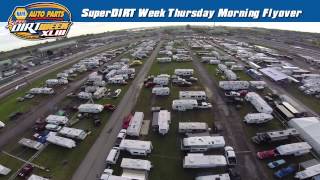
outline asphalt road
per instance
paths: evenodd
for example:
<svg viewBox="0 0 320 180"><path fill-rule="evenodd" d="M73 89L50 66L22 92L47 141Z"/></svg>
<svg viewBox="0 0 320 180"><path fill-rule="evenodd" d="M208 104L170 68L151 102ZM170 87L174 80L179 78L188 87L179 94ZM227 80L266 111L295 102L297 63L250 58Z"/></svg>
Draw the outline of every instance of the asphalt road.
<svg viewBox="0 0 320 180"><path fill-rule="evenodd" d="M131 112L134 107L136 103L142 87L143 86L143 82L152 65L152 64L158 53L163 42L161 40L155 49L149 58L148 58L138 74L132 83L132 84L119 104L116 110L112 114L107 123L103 129L100 135L95 142L87 154L74 174L71 180L93 180L98 178L101 174L105 168L105 160L109 152L114 145L117 136L122 127L122 119Z"/></svg>
<svg viewBox="0 0 320 180"><path fill-rule="evenodd" d="M74 91L80 87L86 80L88 76L84 76L81 79L70 83L68 85L57 90L56 94L50 98L40 102L37 106L33 107L30 111L24 114L12 122L8 123L6 127L0 130L0 148L3 148L7 144L24 133L26 131L32 127L37 119L45 115L58 105L68 94ZM121 42L116 44L110 45L105 50L122 45L125 45L131 43L130 41L126 42ZM120 56L106 63L110 64L118 60ZM97 54L104 51L98 50L100 51L95 51ZM95 55L90 53L91 56ZM90 72L85 73L89 74Z"/></svg>
<svg viewBox="0 0 320 180"><path fill-rule="evenodd" d="M204 86L207 92L210 101L213 105L214 110L214 119L222 124L223 128L222 135L225 137L227 144L234 147L237 153L237 157L239 166L236 166L236 168L240 173L242 179L249 180L262 180L269 179L265 171L260 162L257 160L254 147L253 147L248 138L246 138L245 133L243 126L243 121L240 117L236 109L232 106L228 106L223 99L221 93L220 95L219 88L217 82L212 79L213 78L208 72L197 57L192 54L193 58L193 63L195 70L199 73L199 77L201 82Z"/></svg>
<svg viewBox="0 0 320 180"><path fill-rule="evenodd" d="M12 93L16 91L15 87L24 83L27 81L29 83L38 79L45 75L55 71L63 67L74 64L82 59L93 56L93 55L98 54L110 48L125 45L138 40L128 40L126 41L122 41L104 46L99 48L88 51L81 52L70 56L61 61L51 64L48 66L38 69L31 73L18 78L13 80L12 81L0 86L0 99L7 96Z"/></svg>

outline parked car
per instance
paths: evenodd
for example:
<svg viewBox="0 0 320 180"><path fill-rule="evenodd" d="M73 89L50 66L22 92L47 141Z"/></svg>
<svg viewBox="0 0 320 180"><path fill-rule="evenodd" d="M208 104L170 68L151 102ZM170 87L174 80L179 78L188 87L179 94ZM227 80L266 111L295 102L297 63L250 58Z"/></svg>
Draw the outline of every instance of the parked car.
<svg viewBox="0 0 320 180"><path fill-rule="evenodd" d="M228 165L231 166L235 166L237 163L237 161L234 149L232 148L234 147L229 146L225 146L224 151L225 149L225 155L227 162Z"/></svg>
<svg viewBox="0 0 320 180"><path fill-rule="evenodd" d="M267 164L268 167L272 169L276 168L286 163L286 161L282 159L280 159L275 161L274 161Z"/></svg>
<svg viewBox="0 0 320 180"><path fill-rule="evenodd" d="M296 172L297 170L297 166L295 165L288 165L290 166L281 169L274 173L274 175L275 177L280 179L292 174Z"/></svg>
<svg viewBox="0 0 320 180"><path fill-rule="evenodd" d="M153 88L156 84L157 83L150 82L146 82L144 86L146 87L144 88Z"/></svg>
<svg viewBox="0 0 320 180"><path fill-rule="evenodd" d="M130 113L129 115L124 118L122 126L123 129L127 129L132 118L132 114Z"/></svg>
<svg viewBox="0 0 320 180"><path fill-rule="evenodd" d="M117 108L113 105L111 104L105 104L104 107L104 109L109 111L113 111Z"/></svg>
<svg viewBox="0 0 320 180"><path fill-rule="evenodd" d="M126 129L121 129L119 133L118 134L115 144L117 146L119 146L122 140L125 139L127 131Z"/></svg>
<svg viewBox="0 0 320 180"><path fill-rule="evenodd" d="M276 149L272 149L272 150L261 151L257 153L257 155L259 159L263 159L272 158L277 156Z"/></svg>
<svg viewBox="0 0 320 180"><path fill-rule="evenodd" d="M33 166L31 164L27 164L19 171L18 176L22 178L27 178L30 174L31 176L31 174L33 170Z"/></svg>

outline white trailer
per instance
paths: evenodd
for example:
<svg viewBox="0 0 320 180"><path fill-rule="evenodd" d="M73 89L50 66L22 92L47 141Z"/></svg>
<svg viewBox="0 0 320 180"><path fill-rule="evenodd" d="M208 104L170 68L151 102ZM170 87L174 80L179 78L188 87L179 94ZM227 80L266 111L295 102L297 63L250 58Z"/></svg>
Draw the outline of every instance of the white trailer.
<svg viewBox="0 0 320 180"><path fill-rule="evenodd" d="M194 70L192 69L175 69L174 74L178 76L192 76L194 74Z"/></svg>
<svg viewBox="0 0 320 180"><path fill-rule="evenodd" d="M0 164L0 174L3 175L8 175L11 171L12 170Z"/></svg>
<svg viewBox="0 0 320 180"><path fill-rule="evenodd" d="M109 164L116 164L120 154L120 150L119 147L113 147L110 151L106 159L106 163Z"/></svg>
<svg viewBox="0 0 320 180"><path fill-rule="evenodd" d="M168 87L155 87L153 88L152 89L152 94L154 94L158 96L166 96L170 94L170 88Z"/></svg>
<svg viewBox="0 0 320 180"><path fill-rule="evenodd" d="M43 87L45 88L33 88L29 90L29 93L32 94L48 94L46 95L54 94L54 90L51 88Z"/></svg>
<svg viewBox="0 0 320 180"><path fill-rule="evenodd" d="M217 59L216 57L202 56L204 57L201 57L201 62L209 62L213 60L214 61L218 60Z"/></svg>
<svg viewBox="0 0 320 180"><path fill-rule="evenodd" d="M80 140L84 140L86 138L87 134L84 130L80 129L65 127L63 127L58 133L59 135L74 139Z"/></svg>
<svg viewBox="0 0 320 180"><path fill-rule="evenodd" d="M240 71L244 70L244 66L240 65L232 65L230 69L234 71Z"/></svg>
<svg viewBox="0 0 320 180"><path fill-rule="evenodd" d="M299 133L296 129L292 128L288 128L290 129L280 130L271 131L267 132L257 133L256 136L252 137L252 141L258 144L267 143L272 142L286 140L290 138L288 137L295 136L299 135Z"/></svg>
<svg viewBox="0 0 320 180"><path fill-rule="evenodd" d="M271 114L263 113L248 113L244 118L244 122L250 124L258 124L265 123L270 121L274 118Z"/></svg>
<svg viewBox="0 0 320 180"><path fill-rule="evenodd" d="M91 82L98 81L102 81L103 79L102 75L98 75L98 73L96 72L91 72L93 73L89 74L88 79L88 81L93 81Z"/></svg>
<svg viewBox="0 0 320 180"><path fill-rule="evenodd" d="M140 131L142 126L144 115L144 113L142 112L135 112L135 113L131 120L127 129L127 135L132 136L138 136L140 135Z"/></svg>
<svg viewBox="0 0 320 180"><path fill-rule="evenodd" d="M164 135L168 133L169 129L169 125L171 122L171 113L169 111L165 110L160 110L158 114L158 130L161 135Z"/></svg>
<svg viewBox="0 0 320 180"><path fill-rule="evenodd" d="M226 158L222 155L205 155L201 153L190 153L186 155L183 161L183 168L208 168L223 167L227 166Z"/></svg>
<svg viewBox="0 0 320 180"><path fill-rule="evenodd" d="M179 133L194 133L205 132L209 131L209 129L207 123L201 122L179 122Z"/></svg>
<svg viewBox="0 0 320 180"><path fill-rule="evenodd" d="M203 100L207 100L207 96L205 91L179 91L179 99L190 99Z"/></svg>
<svg viewBox="0 0 320 180"><path fill-rule="evenodd" d="M231 70L228 69L224 71L224 73L227 79L231 81L233 81L237 80L238 76L237 78L237 75Z"/></svg>
<svg viewBox="0 0 320 180"><path fill-rule="evenodd" d="M265 81L249 81L250 85L250 87L260 90L260 89L264 89L266 86L267 85Z"/></svg>
<svg viewBox="0 0 320 180"><path fill-rule="evenodd" d="M39 150L43 148L44 146L43 144L37 141L31 140L32 139L22 138L18 143L21 145L25 146L32 149Z"/></svg>
<svg viewBox="0 0 320 180"><path fill-rule="evenodd" d="M104 107L103 105L97 104L82 104L78 107L78 111L81 113L99 113L103 111Z"/></svg>
<svg viewBox="0 0 320 180"><path fill-rule="evenodd" d="M119 150L124 150L129 152L132 155L142 156L146 156L151 153L153 147L151 141L132 140L127 139L123 139L120 143L119 148L121 149Z"/></svg>
<svg viewBox="0 0 320 180"><path fill-rule="evenodd" d="M50 179L46 178L33 174L26 180L48 180Z"/></svg>
<svg viewBox="0 0 320 180"><path fill-rule="evenodd" d="M160 76L162 77L154 77L153 82L154 83L159 85L166 86L169 84L169 78L168 77L164 77Z"/></svg>
<svg viewBox="0 0 320 180"><path fill-rule="evenodd" d="M198 107L198 103L197 100L193 99L179 99L177 100L173 100L172 103L172 109L175 110L182 111L191 110Z"/></svg>
<svg viewBox="0 0 320 180"><path fill-rule="evenodd" d="M96 99L101 99L105 94L107 90L105 87L101 87L97 88L97 90L93 93L93 97Z"/></svg>
<svg viewBox="0 0 320 180"><path fill-rule="evenodd" d="M79 99L83 99L88 100L92 98L92 93L85 92L81 91L82 92L79 92L77 96Z"/></svg>
<svg viewBox="0 0 320 180"><path fill-rule="evenodd" d="M152 165L150 161L146 160L139 159L123 158L121 163L120 166L121 168L128 169L141 170L146 171L150 171L152 167Z"/></svg>
<svg viewBox="0 0 320 180"><path fill-rule="evenodd" d="M63 125L68 123L69 119L65 116L54 115L50 115L44 120L48 123L58 125Z"/></svg>
<svg viewBox="0 0 320 180"><path fill-rule="evenodd" d="M218 64L218 66L217 68L220 72L224 73L227 69L228 71L228 67L226 65L222 64Z"/></svg>
<svg viewBox="0 0 320 180"><path fill-rule="evenodd" d="M210 59L209 64L216 65L221 63L221 61L219 60L211 60Z"/></svg>
<svg viewBox="0 0 320 180"><path fill-rule="evenodd" d="M256 109L258 112L263 113L271 114L273 111L273 110L263 98L258 94L254 92L250 92L246 94L245 99L251 103Z"/></svg>
<svg viewBox="0 0 320 180"><path fill-rule="evenodd" d="M58 85L59 82L58 79L49 79L45 81L46 85L49 86L53 86Z"/></svg>
<svg viewBox="0 0 320 180"><path fill-rule="evenodd" d="M231 179L228 173L226 173L222 174L208 175L197 176L195 179L196 180L231 180Z"/></svg>
<svg viewBox="0 0 320 180"><path fill-rule="evenodd" d="M110 78L109 77L108 82L110 84L126 84L127 83L124 78L123 76L114 76Z"/></svg>
<svg viewBox="0 0 320 180"><path fill-rule="evenodd" d="M315 164L317 165L314 165L310 167L308 167L304 170L296 173L294 177L297 179L304 180L302 179L307 179L311 178L320 174L320 164Z"/></svg>
<svg viewBox="0 0 320 180"><path fill-rule="evenodd" d="M303 155L309 153L312 148L307 142L299 142L297 143L293 143L289 144L281 145L276 148L277 152L281 155L291 155L298 156Z"/></svg>
<svg viewBox="0 0 320 180"><path fill-rule="evenodd" d="M195 152L203 152L207 151L211 149L222 148L225 146L225 141L223 136L195 136L191 137L188 137L183 139L181 146L181 149L186 151Z"/></svg>
<svg viewBox="0 0 320 180"><path fill-rule="evenodd" d="M233 90L233 91L237 90L241 90L248 89L250 85L248 81L219 81L219 87L225 90Z"/></svg>
<svg viewBox="0 0 320 180"><path fill-rule="evenodd" d="M114 76L115 76L117 71L114 69L112 70L105 75L105 78L108 79Z"/></svg>
<svg viewBox="0 0 320 180"><path fill-rule="evenodd" d="M90 93L94 93L97 89L99 87L95 86L86 86L85 88L85 92Z"/></svg>
<svg viewBox="0 0 320 180"><path fill-rule="evenodd" d="M157 58L157 62L162 63L167 63L172 61L172 58L168 57L164 57L160 58Z"/></svg>
<svg viewBox="0 0 320 180"><path fill-rule="evenodd" d="M106 86L106 82L104 81L94 81L93 84L93 86L102 87Z"/></svg>
<svg viewBox="0 0 320 180"><path fill-rule="evenodd" d="M76 147L76 145L75 141L71 139L58 136L57 136L56 132L49 132L48 136L47 134L47 138L46 140L50 143L60 146L65 147L70 149L74 147Z"/></svg>

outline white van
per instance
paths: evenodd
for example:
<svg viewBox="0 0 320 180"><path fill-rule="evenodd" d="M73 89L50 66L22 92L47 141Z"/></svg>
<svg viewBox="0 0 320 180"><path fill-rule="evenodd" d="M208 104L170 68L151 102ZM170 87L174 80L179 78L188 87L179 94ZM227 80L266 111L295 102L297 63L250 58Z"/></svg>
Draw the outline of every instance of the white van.
<svg viewBox="0 0 320 180"><path fill-rule="evenodd" d="M120 154L120 150L119 147L113 147L110 151L106 159L106 163L109 164L116 164L116 163L118 159Z"/></svg>

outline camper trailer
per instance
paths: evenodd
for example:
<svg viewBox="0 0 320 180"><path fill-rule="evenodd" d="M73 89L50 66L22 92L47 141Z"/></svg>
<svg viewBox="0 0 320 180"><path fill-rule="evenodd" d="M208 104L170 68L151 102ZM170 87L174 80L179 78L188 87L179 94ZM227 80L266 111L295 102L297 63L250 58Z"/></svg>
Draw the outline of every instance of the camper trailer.
<svg viewBox="0 0 320 180"><path fill-rule="evenodd" d="M82 92L84 91L80 92L79 92L77 96L80 100L81 99L88 100L92 98L92 94L87 92Z"/></svg>
<svg viewBox="0 0 320 180"><path fill-rule="evenodd" d="M184 138L181 145L181 149L185 151L194 152L203 152L207 151L211 149L222 148L225 146L225 141L223 136L193 136L195 137L190 137Z"/></svg>
<svg viewBox="0 0 320 180"><path fill-rule="evenodd" d="M234 91L239 90L243 90L248 89L250 85L248 81L220 81L219 83L219 87L227 91L232 90Z"/></svg>
<svg viewBox="0 0 320 180"><path fill-rule="evenodd" d="M47 139L46 140L50 143L60 146L68 148L72 148L76 146L76 142L71 139L58 136L57 135L55 132L51 132L47 135Z"/></svg>
<svg viewBox="0 0 320 180"><path fill-rule="evenodd" d="M191 153L186 155L183 161L183 168L208 168L223 167L227 166L226 158L222 155L205 155L201 153Z"/></svg>
<svg viewBox="0 0 320 180"><path fill-rule="evenodd" d="M286 140L290 138L288 137L295 136L299 135L299 133L296 129L292 128L289 128L289 129L273 131L265 132L261 133L257 133L256 136L252 137L252 141L256 143L257 144L267 143L279 141Z"/></svg>
<svg viewBox="0 0 320 180"><path fill-rule="evenodd" d="M221 61L219 60L211 60L210 59L209 64L216 65L221 63Z"/></svg>
<svg viewBox="0 0 320 180"><path fill-rule="evenodd" d="M245 99L251 103L255 108L258 112L263 113L271 114L273 111L273 110L261 96L254 92L250 92L246 94Z"/></svg>
<svg viewBox="0 0 320 180"><path fill-rule="evenodd" d="M121 163L120 166L122 168L127 169L142 170L146 171L150 171L152 167L151 162L147 160L138 159L124 158L123 158Z"/></svg>
<svg viewBox="0 0 320 180"><path fill-rule="evenodd" d="M198 176L194 179L197 180L231 180L231 179L228 173L224 173L226 174L222 174L208 175L204 175Z"/></svg>
<svg viewBox="0 0 320 180"><path fill-rule="evenodd" d="M203 102L198 102L197 100L193 99L180 99L176 100L173 100L172 104L172 108L173 110L182 111L190 110L198 108L199 109L207 109L212 107L211 103Z"/></svg>
<svg viewBox="0 0 320 180"><path fill-rule="evenodd" d="M248 113L244 118L244 122L248 123L249 124L258 124L265 123L272 120L273 118L274 117L270 114L262 113Z"/></svg>
<svg viewBox="0 0 320 180"><path fill-rule="evenodd" d="M44 120L48 123L51 124L60 125L64 125L68 123L69 119L65 116L54 115L50 115Z"/></svg>
<svg viewBox="0 0 320 180"><path fill-rule="evenodd" d="M121 76L116 76L109 78L108 81L109 84L127 84L127 83L123 77Z"/></svg>
<svg viewBox="0 0 320 180"><path fill-rule="evenodd" d="M58 133L59 135L74 139L80 140L84 140L86 138L87 134L84 130L80 129L65 127L63 127Z"/></svg>
<svg viewBox="0 0 320 180"><path fill-rule="evenodd" d="M304 180L302 179L307 179L311 178L320 174L320 164L317 164L306 168L305 170L297 172L294 177L297 179Z"/></svg>
<svg viewBox="0 0 320 180"><path fill-rule="evenodd" d="M228 69L224 71L225 77L228 79L226 80L233 81L234 81L238 79L237 75L231 70Z"/></svg>
<svg viewBox="0 0 320 180"><path fill-rule="evenodd" d="M261 90L265 88L267 84L265 83L267 82L261 81L249 81L250 85L250 87L258 90Z"/></svg>
<svg viewBox="0 0 320 180"><path fill-rule="evenodd" d="M43 148L44 146L45 145L37 141L25 138L22 138L18 143L21 145L25 146L32 149L39 150Z"/></svg>
<svg viewBox="0 0 320 180"><path fill-rule="evenodd" d="M118 147L122 150L128 151L131 155L144 156L146 156L151 153L153 147L152 146L151 141L132 140L127 139L123 139Z"/></svg>
<svg viewBox="0 0 320 180"><path fill-rule="evenodd" d="M109 164L116 164L120 154L120 150L119 147L113 147L110 151L106 159L106 163Z"/></svg>
<svg viewBox="0 0 320 180"><path fill-rule="evenodd" d="M169 125L171 122L171 113L169 111L165 110L160 110L158 114L158 128L159 134L164 135L168 133L169 129Z"/></svg>
<svg viewBox="0 0 320 180"><path fill-rule="evenodd" d="M179 122L179 133L198 133L210 131L209 130L207 123L201 122Z"/></svg>
<svg viewBox="0 0 320 180"><path fill-rule="evenodd" d="M194 70L192 69L175 69L174 74L178 76L192 76L194 72Z"/></svg>
<svg viewBox="0 0 320 180"><path fill-rule="evenodd" d="M12 170L0 164L0 175L8 175L11 171Z"/></svg>
<svg viewBox="0 0 320 180"><path fill-rule="evenodd" d="M49 95L54 94L54 90L51 88L43 87L45 88L33 88L29 90L30 95L31 94L36 94L34 95L39 94L44 94Z"/></svg>
<svg viewBox="0 0 320 180"><path fill-rule="evenodd" d="M101 99L105 94L107 90L105 87L99 87L101 88L97 88L97 90L93 93L93 97L96 99Z"/></svg>
<svg viewBox="0 0 320 180"><path fill-rule="evenodd" d="M103 105L97 104L82 104L78 107L78 111L81 113L99 113L103 111L104 107Z"/></svg>
<svg viewBox="0 0 320 180"><path fill-rule="evenodd" d="M172 61L173 60L169 57L164 57L160 58L157 58L157 62L162 63L167 63Z"/></svg>
<svg viewBox="0 0 320 180"><path fill-rule="evenodd" d="M203 100L207 100L207 96L205 91L179 91L179 99L190 99Z"/></svg>
<svg viewBox="0 0 320 180"><path fill-rule="evenodd" d="M155 94L157 96L168 96L170 93L170 88L168 87L154 87L152 90L152 94Z"/></svg>
<svg viewBox="0 0 320 180"><path fill-rule="evenodd" d="M307 142L299 142L297 143L293 143L289 144L281 145L276 148L277 152L281 155L291 155L298 156L303 155L309 153L312 148Z"/></svg>
<svg viewBox="0 0 320 180"><path fill-rule="evenodd" d="M127 135L132 136L139 136L140 134L141 127L143 122L144 114L143 112L135 112L135 113L131 120L127 129Z"/></svg>
<svg viewBox="0 0 320 180"><path fill-rule="evenodd" d="M159 77L154 77L153 79L153 83L158 84L156 85L167 86L169 83L169 78L167 77L159 76L161 77L157 76Z"/></svg>

